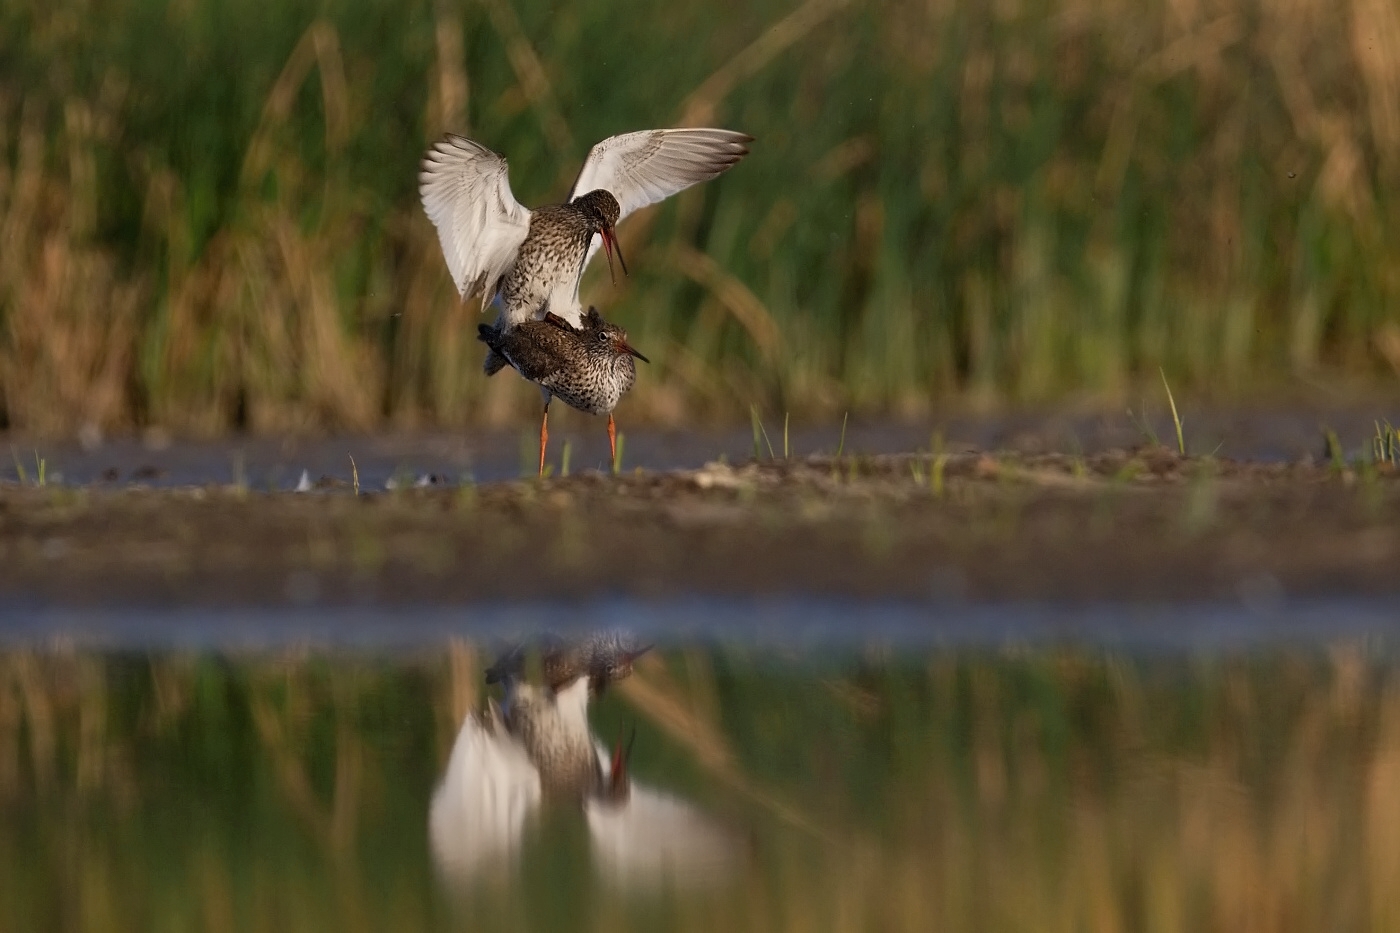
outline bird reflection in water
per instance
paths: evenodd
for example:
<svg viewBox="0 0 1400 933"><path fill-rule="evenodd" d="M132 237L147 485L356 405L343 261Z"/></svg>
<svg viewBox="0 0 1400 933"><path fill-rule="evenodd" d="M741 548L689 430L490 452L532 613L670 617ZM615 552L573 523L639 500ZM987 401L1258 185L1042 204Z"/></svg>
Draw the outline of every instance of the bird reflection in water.
<svg viewBox="0 0 1400 933"><path fill-rule="evenodd" d="M524 839L545 814L581 813L585 819L594 869L608 882L631 889L714 884L732 874L744 850L735 832L688 801L633 780L629 771L632 738L607 748L592 735L587 716L589 705L611 683L631 675L633 661L648 649L618 633L602 633L571 641L544 639L540 648L544 684L534 685L524 679L524 649L511 649L486 671L487 683L501 685L502 699L491 698L483 710L468 713L456 738L443 778L434 795L430 811L430 839L435 861L446 881L460 885L513 872L518 866Z"/></svg>

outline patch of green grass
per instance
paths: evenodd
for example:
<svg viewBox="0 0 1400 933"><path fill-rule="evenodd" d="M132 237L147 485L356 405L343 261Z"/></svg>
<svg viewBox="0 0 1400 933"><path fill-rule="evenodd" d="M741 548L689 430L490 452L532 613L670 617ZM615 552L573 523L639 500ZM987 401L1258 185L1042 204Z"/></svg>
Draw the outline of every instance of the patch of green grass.
<svg viewBox="0 0 1400 933"><path fill-rule="evenodd" d="M1347 467L1345 452L1338 436L1334 430L1329 427L1324 427L1323 434L1326 456L1334 472L1340 473L1345 471Z"/></svg>
<svg viewBox="0 0 1400 933"><path fill-rule="evenodd" d="M948 455L940 450L934 457L930 474L930 489L935 498L942 498L945 491L945 482L944 478Z"/></svg>
<svg viewBox="0 0 1400 933"><path fill-rule="evenodd" d="M34 486L43 488L47 486L47 459L40 457L36 449L33 453L35 469L34 480ZM29 475L17 451L12 444L11 449L12 460L14 464L18 481L22 485L28 485L30 481Z"/></svg>
<svg viewBox="0 0 1400 933"><path fill-rule="evenodd" d="M1375 434L1372 439L1372 458L1374 462L1395 465L1400 454L1400 431L1390 424L1388 420L1383 422L1379 421L1375 422Z"/></svg>
<svg viewBox="0 0 1400 933"><path fill-rule="evenodd" d="M1130 483L1146 471L1144 464L1137 460L1130 460L1121 466L1111 477L1113 483L1125 485Z"/></svg>

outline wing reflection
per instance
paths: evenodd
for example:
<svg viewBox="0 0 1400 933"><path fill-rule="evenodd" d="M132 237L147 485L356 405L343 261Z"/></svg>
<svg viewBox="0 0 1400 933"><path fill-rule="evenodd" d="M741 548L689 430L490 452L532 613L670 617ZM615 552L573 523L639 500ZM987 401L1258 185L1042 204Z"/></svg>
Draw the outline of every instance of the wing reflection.
<svg viewBox="0 0 1400 933"><path fill-rule="evenodd" d="M514 864L527 818L541 802L541 785L539 773L522 746L507 730L494 703L482 715L468 713L458 734L442 780L434 794L430 810L429 829L433 855L442 873L455 879L466 880L494 873L508 873Z"/></svg>
<svg viewBox="0 0 1400 933"><path fill-rule="evenodd" d="M686 800L632 781L627 800L619 804L595 798L585 806L595 867L608 882L625 889L672 888L714 884L731 875L742 859L743 849L733 831Z"/></svg>
<svg viewBox="0 0 1400 933"><path fill-rule="evenodd" d="M732 873L746 851L735 832L687 800L633 781L627 767L630 749L620 746L610 755L589 732L585 708L595 691L584 677L557 688L530 686L511 674L504 679L505 697L501 707L492 701L482 713L466 715L430 807L429 832L433 857L444 879L457 886L514 874L528 828L540 807L571 808L586 819L594 868L609 884L633 890L715 884Z"/></svg>

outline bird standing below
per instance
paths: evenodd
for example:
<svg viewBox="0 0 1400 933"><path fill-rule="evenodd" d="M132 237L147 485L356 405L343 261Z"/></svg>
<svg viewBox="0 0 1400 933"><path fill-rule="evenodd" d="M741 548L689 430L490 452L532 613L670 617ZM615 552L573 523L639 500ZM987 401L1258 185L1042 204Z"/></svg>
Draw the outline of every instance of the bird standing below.
<svg viewBox="0 0 1400 933"><path fill-rule="evenodd" d="M590 151L565 203L531 210L521 205L511 192L506 158L472 140L449 134L429 148L421 165L420 193L426 214L436 227L447 265L463 300L484 292L484 304L494 301L501 305L495 327L505 331L527 320L543 318L546 308L576 327L584 315L578 294L582 273L601 243L607 252L611 272L614 251L625 274L627 270L613 228L630 213L723 173L746 155L752 136L720 128L651 129L611 137L596 144ZM498 353L488 353L483 369L490 376L506 365Z"/></svg>
<svg viewBox="0 0 1400 933"><path fill-rule="evenodd" d="M544 404L540 437L539 470L543 475L548 435L547 428L549 403L556 395L570 406L592 414L607 413L611 460L616 463L616 430L612 411L636 380L635 358L649 363L647 358L628 344L626 331L604 320L591 306L577 328L559 316L547 312L543 320L527 320L512 327L479 325L477 336L524 377L540 386Z"/></svg>
<svg viewBox="0 0 1400 933"><path fill-rule="evenodd" d="M590 690L593 695L601 695L608 685L631 675L634 663L651 649L651 645L642 643L630 633L617 630L606 630L592 633L583 638L567 639L548 635L541 640L541 665L545 682L556 691L569 683L574 677L586 675L590 678Z"/></svg>

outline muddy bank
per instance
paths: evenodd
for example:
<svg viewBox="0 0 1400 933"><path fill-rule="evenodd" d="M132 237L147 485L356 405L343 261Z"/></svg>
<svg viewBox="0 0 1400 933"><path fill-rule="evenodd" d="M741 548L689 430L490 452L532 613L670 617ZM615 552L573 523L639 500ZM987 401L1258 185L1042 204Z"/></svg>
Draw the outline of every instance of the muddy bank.
<svg viewBox="0 0 1400 933"><path fill-rule="evenodd" d="M432 476L450 483L511 481L536 469L538 422L529 416L514 431L414 432L359 436L302 436L230 437L209 440L175 439L154 428L141 437L89 438L89 445L7 436L8 458L0 454L0 482L33 478L42 459L50 476L65 485L119 488L133 484L163 488L216 483L241 483L257 489L291 491L305 474L350 479L352 458L364 488L382 490L391 480ZM1164 401L1096 411L1048 410L998 413L946 412L906 422L852 418L846 423L790 424L787 441L791 454L802 457L836 453L874 456L929 449L941 440L946 449L972 448L1031 454L1073 450L1090 456L1152 441L1174 441L1174 426ZM1189 451L1248 461L1277 462L1324 456L1323 430L1332 430L1348 457L1366 453L1378 422L1400 423L1400 400L1392 397L1345 405L1321 406L1300 401L1270 406L1183 409L1185 442ZM735 463L755 456L752 426L709 427L696 425L670 430L651 428L622 419L626 465L661 471L696 469L723 456ZM564 408L551 413L551 460L558 469L568 445L574 472L609 464L607 437L601 420ZM781 414L765 413L761 452L783 454L784 428Z"/></svg>
<svg viewBox="0 0 1400 933"><path fill-rule="evenodd" d="M310 493L259 493L226 486L149 491L0 487L0 594L10 605L404 605L564 599L622 595L638 597L800 595L924 601L1277 599L1289 596L1386 594L1400 589L1400 483L1392 466L1347 471L1310 463L1260 464L1188 459L1154 448L1089 456L952 454L768 462L616 477L593 473L561 479L356 494L336 481Z"/></svg>

